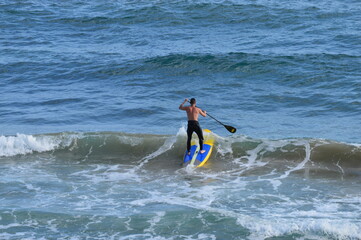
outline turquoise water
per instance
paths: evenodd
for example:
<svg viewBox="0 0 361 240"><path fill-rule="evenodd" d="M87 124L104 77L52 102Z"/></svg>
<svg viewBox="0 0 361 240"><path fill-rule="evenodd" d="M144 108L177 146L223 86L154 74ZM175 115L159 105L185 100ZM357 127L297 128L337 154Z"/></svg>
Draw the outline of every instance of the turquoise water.
<svg viewBox="0 0 361 240"><path fill-rule="evenodd" d="M52 2L34 0L30 1L0 1L0 88L2 92L0 99L0 239L361 239L360 205L361 161L359 119L361 108L360 94L361 32L361 3L357 1L215 1L72 1ZM207 165L200 170L180 166L186 142L186 115L177 109L183 99L196 97L199 105L225 124L237 127L237 133L233 135L211 118L200 118L201 126L212 130L216 137L216 148Z"/></svg>

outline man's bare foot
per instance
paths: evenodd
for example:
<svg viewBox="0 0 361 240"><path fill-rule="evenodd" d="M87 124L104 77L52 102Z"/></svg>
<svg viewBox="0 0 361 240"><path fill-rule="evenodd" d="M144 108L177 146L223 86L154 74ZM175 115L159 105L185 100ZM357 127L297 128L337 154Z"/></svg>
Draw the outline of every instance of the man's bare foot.
<svg viewBox="0 0 361 240"><path fill-rule="evenodd" d="M206 152L205 150L201 150L200 153L202 154Z"/></svg>
<svg viewBox="0 0 361 240"><path fill-rule="evenodd" d="M191 152L190 151L186 154L189 155L190 155Z"/></svg>

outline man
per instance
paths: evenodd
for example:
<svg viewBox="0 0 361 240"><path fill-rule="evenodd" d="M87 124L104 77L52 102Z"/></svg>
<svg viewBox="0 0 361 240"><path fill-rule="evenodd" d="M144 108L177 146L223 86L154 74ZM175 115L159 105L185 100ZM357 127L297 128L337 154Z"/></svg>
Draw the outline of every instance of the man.
<svg viewBox="0 0 361 240"><path fill-rule="evenodd" d="M187 134L187 149L188 155L190 154L190 150L191 146L190 147L193 132L194 132L198 135L200 148L200 152L201 154L205 152L205 150L203 150L203 142L204 138L203 137L203 133L198 121L198 117L200 113L203 117L207 117L206 111L201 110L201 109L196 107L196 100L195 98L191 98L190 102L191 106L186 107L182 106L189 100L185 99L183 103L179 106L179 109L187 112L188 121Z"/></svg>

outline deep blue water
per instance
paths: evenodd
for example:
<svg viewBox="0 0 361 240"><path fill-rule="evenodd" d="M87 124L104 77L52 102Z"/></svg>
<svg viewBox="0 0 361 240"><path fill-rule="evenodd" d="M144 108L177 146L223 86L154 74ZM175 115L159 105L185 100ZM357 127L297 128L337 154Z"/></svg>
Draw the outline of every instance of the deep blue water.
<svg viewBox="0 0 361 240"><path fill-rule="evenodd" d="M9 239L69 238L80 239L216 239L260 239L276 237L315 239L361 239L359 205L361 197L359 189L361 162L360 148L361 78L361 2L349 0L255 1L45 1L36 0L16 1L0 1L0 160L2 164L0 181L0 238ZM185 145L186 114L177 108L183 99L196 97L198 105L224 123L238 128L234 136L211 118L200 118L201 126L212 130L217 136L217 148L206 170L189 171L179 167ZM71 228L74 223L81 225L80 232Z"/></svg>
<svg viewBox="0 0 361 240"><path fill-rule="evenodd" d="M58 3L35 1L10 2L4 1L1 6L1 87L3 91L1 104L2 134L46 132L108 130L143 133L159 133L174 134L184 121L184 115L176 109L184 98L197 97L199 105L225 122L237 126L246 135L269 138L298 137L310 137L359 142L358 121L360 110L360 63L361 47L359 18L361 7L358 1L290 1L174 1L169 3L154 1L137 2L69 1ZM215 122L205 120L203 125L218 130Z"/></svg>

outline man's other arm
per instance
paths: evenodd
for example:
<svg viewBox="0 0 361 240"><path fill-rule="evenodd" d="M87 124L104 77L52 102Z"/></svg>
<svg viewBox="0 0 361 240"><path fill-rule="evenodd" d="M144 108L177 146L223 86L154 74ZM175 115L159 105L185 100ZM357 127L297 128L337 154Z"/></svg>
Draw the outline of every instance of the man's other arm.
<svg viewBox="0 0 361 240"><path fill-rule="evenodd" d="M188 108L183 106L188 100L189 99L185 99L183 103L181 105L180 103L179 109L181 110L185 110Z"/></svg>

